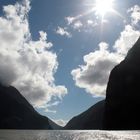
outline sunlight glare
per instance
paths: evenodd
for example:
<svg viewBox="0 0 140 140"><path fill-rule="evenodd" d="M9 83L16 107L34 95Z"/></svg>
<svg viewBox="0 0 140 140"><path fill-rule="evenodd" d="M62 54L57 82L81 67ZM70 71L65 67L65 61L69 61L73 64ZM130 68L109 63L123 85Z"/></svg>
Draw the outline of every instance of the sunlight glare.
<svg viewBox="0 0 140 140"><path fill-rule="evenodd" d="M115 0L96 0L95 8L96 14L98 14L102 16L103 17L107 12L112 11L113 7L113 1Z"/></svg>

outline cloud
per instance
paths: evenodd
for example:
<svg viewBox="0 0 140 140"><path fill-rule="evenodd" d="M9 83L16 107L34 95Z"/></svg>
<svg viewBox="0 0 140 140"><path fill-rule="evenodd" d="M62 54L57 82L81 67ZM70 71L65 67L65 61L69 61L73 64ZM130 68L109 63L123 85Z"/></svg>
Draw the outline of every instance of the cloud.
<svg viewBox="0 0 140 140"><path fill-rule="evenodd" d="M129 9L128 12L129 13L131 13L132 23L133 24L135 25L138 24L139 20L140 22L140 6L136 5L135 6Z"/></svg>
<svg viewBox="0 0 140 140"><path fill-rule="evenodd" d="M66 120L59 119L57 120L53 120L55 123L63 127L69 122Z"/></svg>
<svg viewBox="0 0 140 140"><path fill-rule="evenodd" d="M98 25L97 22L96 22L92 20L87 20L87 25L90 26L94 27Z"/></svg>
<svg viewBox="0 0 140 140"><path fill-rule="evenodd" d="M83 27L83 25L81 21L79 20L73 23L73 28L77 30L80 30L81 27Z"/></svg>
<svg viewBox="0 0 140 140"><path fill-rule="evenodd" d="M54 113L54 114L58 112L56 110L52 110L51 107L56 106L58 106L60 103L60 101L55 101L50 103L49 101L45 106L40 106L40 108L46 108L44 111L48 113L49 112L50 113Z"/></svg>
<svg viewBox="0 0 140 140"><path fill-rule="evenodd" d="M57 106L60 102L59 101L55 101L55 102L47 104L47 107Z"/></svg>
<svg viewBox="0 0 140 140"><path fill-rule="evenodd" d="M83 57L85 65L81 65L79 68L72 70L71 75L72 73L73 78L75 81L77 86L86 90L86 92L93 94L91 95L101 96L105 95L106 86L108 79L110 71L119 61L121 59L120 56L113 53L109 52L108 47L109 47L107 43L103 42L99 44L99 49L94 52L92 52L87 55L86 55Z"/></svg>
<svg viewBox="0 0 140 140"><path fill-rule="evenodd" d="M40 38L36 41L32 40L31 33L30 33L28 17L28 13L30 9L30 0L24 0L20 3L13 5L4 6L4 16L0 18L0 41L1 45L0 50L0 82L3 84L8 86L11 85L15 86L27 99L29 101L36 107L43 107L54 98L58 98L62 101L63 96L67 94L67 88L62 85L55 85L55 80L54 75L58 68L57 55L49 50L53 45L53 43L49 42L47 38L47 33L40 31Z"/></svg>
<svg viewBox="0 0 140 140"><path fill-rule="evenodd" d="M87 24L89 25L93 25L94 24L93 20L87 20Z"/></svg>
<svg viewBox="0 0 140 140"><path fill-rule="evenodd" d="M133 26L129 25L126 25L124 29L120 34L120 36L115 43L114 47L113 45L114 48L117 52L118 53L124 56L126 55L128 51L134 44L140 35L140 31L136 30Z"/></svg>
<svg viewBox="0 0 140 140"><path fill-rule="evenodd" d="M68 29L69 27L75 31L81 32L82 31L87 32L91 32L91 29L93 32L93 27L95 27L99 25L98 21L95 19L93 20L89 19L85 19L83 20L84 15L81 14L74 17L73 15L73 17L69 16L70 17L65 17L65 19L67 23ZM105 20L104 19L103 23L107 22ZM92 30L91 28L92 26Z"/></svg>
<svg viewBox="0 0 140 140"><path fill-rule="evenodd" d="M140 35L140 31L136 30L135 28L130 25L126 25L123 31L120 33L120 37L116 40L114 45L113 48L114 49L112 52L108 50L109 47L107 43L103 42L102 41L99 45L99 49L84 56L83 59L85 64L80 66L72 71L71 73L75 82L76 86L81 87L79 88L84 88L86 91L94 96L104 96L105 94L107 84L110 72L114 66L120 62L122 60L123 60L126 55L128 51L133 45L136 41Z"/></svg>
<svg viewBox="0 0 140 140"><path fill-rule="evenodd" d="M128 11L131 15L132 26L131 24L126 24L123 30L120 34L120 35L115 42L111 49L109 49L109 44L108 44L105 42L103 42L99 43L99 48L96 50L84 56L83 57L84 64L79 66L78 68L72 70L71 73L75 82L75 84L77 87L85 89L85 91L89 93L94 96L104 96L106 91L106 88L110 72L114 66L124 59L124 58L127 54L128 51L134 44L139 37L140 36L140 32L135 26L140 20L140 7L137 5L136 5L128 10ZM91 24L93 23L92 21L88 21L87 24Z"/></svg>
<svg viewBox="0 0 140 140"><path fill-rule="evenodd" d="M76 17L65 17L66 22L67 20L67 25L72 28L72 29L76 31L76 30L80 32L82 30L79 30L83 27L84 29L84 24L80 21L82 20L77 20L79 19L81 15L80 15ZM87 23L88 27L90 24L90 26L94 24L93 23L91 24L92 21L90 19ZM62 29L63 29L63 28L62 27ZM61 32L62 32L62 31L61 30ZM63 32L64 32L64 31L63 30Z"/></svg>
<svg viewBox="0 0 140 140"><path fill-rule="evenodd" d="M72 24L76 18L74 17L72 17L68 16L70 17L65 17L65 21L66 20L68 25Z"/></svg>
<svg viewBox="0 0 140 140"><path fill-rule="evenodd" d="M48 113L51 113L56 114L57 112L58 111L46 108L44 111Z"/></svg>
<svg viewBox="0 0 140 140"><path fill-rule="evenodd" d="M58 26L57 31L56 29L56 33L62 36L72 37L71 32L70 34L67 30L66 32L66 28L63 28Z"/></svg>

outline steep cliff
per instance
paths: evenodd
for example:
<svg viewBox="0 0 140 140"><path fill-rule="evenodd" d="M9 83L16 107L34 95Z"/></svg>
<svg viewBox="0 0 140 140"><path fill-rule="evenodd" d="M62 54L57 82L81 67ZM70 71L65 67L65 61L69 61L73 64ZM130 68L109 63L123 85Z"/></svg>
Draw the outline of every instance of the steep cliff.
<svg viewBox="0 0 140 140"><path fill-rule="evenodd" d="M140 129L140 37L137 42L135 44L129 51L125 59L112 70L110 76L107 88L105 104L104 127L104 129L114 130L118 130L131 129L131 130L136 129Z"/></svg>

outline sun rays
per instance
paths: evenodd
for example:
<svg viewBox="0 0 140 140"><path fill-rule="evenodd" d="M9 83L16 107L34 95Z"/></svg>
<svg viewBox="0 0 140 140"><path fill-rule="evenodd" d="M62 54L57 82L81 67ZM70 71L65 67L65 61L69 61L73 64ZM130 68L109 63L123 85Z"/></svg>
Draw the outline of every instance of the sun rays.
<svg viewBox="0 0 140 140"><path fill-rule="evenodd" d="M115 0L96 0L95 5L95 10L96 14L98 14L102 17L104 17L108 12L112 12L113 10L113 3L114 5L113 1Z"/></svg>
<svg viewBox="0 0 140 140"><path fill-rule="evenodd" d="M94 0L94 1L92 0L92 3L90 0L90 3L85 3L84 6L85 6L87 10L83 13L82 13L79 15L75 17L74 16L74 20L76 20L80 18L84 17L90 14L93 14L100 19L101 19L101 22L105 22L104 21L106 17L106 16L110 15L114 15L112 14L116 15L125 20L125 19L115 8L116 4L115 0Z"/></svg>

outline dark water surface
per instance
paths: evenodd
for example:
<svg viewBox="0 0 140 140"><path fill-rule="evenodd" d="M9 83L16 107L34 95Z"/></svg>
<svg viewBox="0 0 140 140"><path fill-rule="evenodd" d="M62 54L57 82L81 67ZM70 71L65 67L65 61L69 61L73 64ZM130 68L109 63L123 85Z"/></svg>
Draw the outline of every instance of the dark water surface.
<svg viewBox="0 0 140 140"><path fill-rule="evenodd" d="M0 140L140 140L140 131L110 131L86 130L81 131L81 130L62 130L0 130Z"/></svg>

